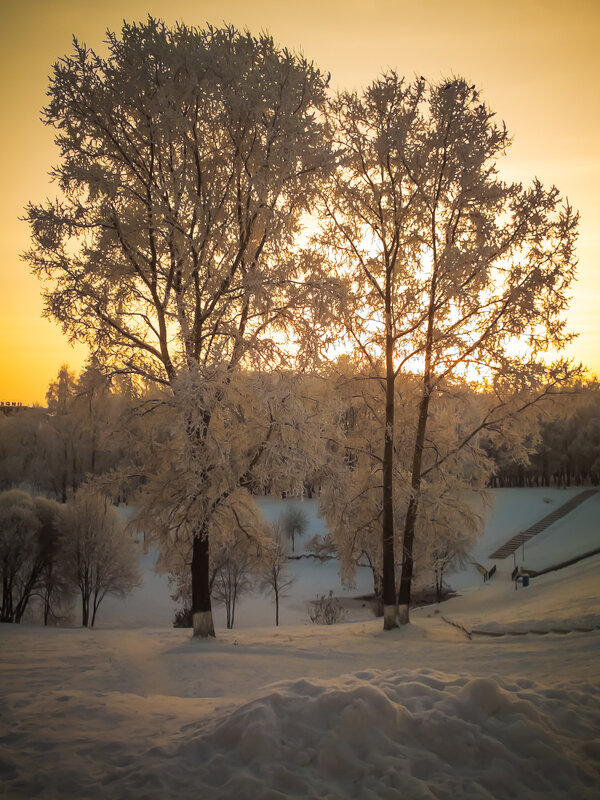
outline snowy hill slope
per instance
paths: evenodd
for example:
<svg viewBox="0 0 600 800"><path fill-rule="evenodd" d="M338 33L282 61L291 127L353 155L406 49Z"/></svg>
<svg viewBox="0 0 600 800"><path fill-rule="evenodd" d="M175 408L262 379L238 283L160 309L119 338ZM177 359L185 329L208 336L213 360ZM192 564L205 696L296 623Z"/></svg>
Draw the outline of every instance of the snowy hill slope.
<svg viewBox="0 0 600 800"><path fill-rule="evenodd" d="M502 489L489 491L485 505L476 499L478 512L484 517L484 530L472 553L472 560L489 567L496 562L498 573L491 586L508 580L507 589L512 587L509 578L515 563L537 570L600 546L600 493L527 543L524 555L521 549L514 556L498 562L491 561L488 556L498 546L548 513L579 492L578 488L568 489ZM96 624L101 627L134 627L171 625L175 606L171 599L167 578L152 572L156 554L152 551L141 558L143 586L123 601L109 597L103 602ZM341 586L338 561L322 563L310 558L291 562L291 568L296 580L282 600L281 619L283 625L308 623L307 602L331 590L341 598L366 595L372 592L372 578L368 568L358 568L355 587L349 589ZM274 621L274 613L270 599L255 593L242 598L236 609L236 629L267 625ZM318 500L305 500L300 504L308 520L307 533L296 543L300 553L312 536L326 533L325 521L318 516ZM464 568L447 576L447 582L460 592L472 587L480 588L482 579L474 565L468 563ZM266 520L276 522L289 501L265 498L258 501ZM356 602L349 611L348 620L372 619L370 609ZM225 610L217 606L214 611L217 627L225 628Z"/></svg>
<svg viewBox="0 0 600 800"><path fill-rule="evenodd" d="M414 611L411 626L384 634L379 620L370 619L331 626L288 624L219 631L217 641L192 641L188 631L163 627L138 630L109 627L91 630L0 625L0 784L8 800L74 800L82 798L268 800L287 798L463 798L484 799L533 798L596 800L600 778L600 631L467 638L462 631L444 621L443 615L470 628L506 631L521 623L523 630L600 618L600 556L533 580L529 587L516 592L504 567L490 584L478 581L447 603ZM519 497L496 506L495 514L509 520ZM325 585L336 575L331 561L316 582ZM290 598L286 613L292 615L294 599ZM308 595L298 584L296 598ZM589 506L590 524L597 507Z"/></svg>

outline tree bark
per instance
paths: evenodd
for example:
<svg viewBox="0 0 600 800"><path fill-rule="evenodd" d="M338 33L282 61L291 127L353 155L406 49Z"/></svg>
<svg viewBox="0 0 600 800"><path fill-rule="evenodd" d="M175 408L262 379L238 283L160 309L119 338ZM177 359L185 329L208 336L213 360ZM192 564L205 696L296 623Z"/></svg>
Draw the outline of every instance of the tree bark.
<svg viewBox="0 0 600 800"><path fill-rule="evenodd" d="M192 604L193 626L193 636L202 638L215 637L214 625L212 615L210 591L209 550L208 532L204 528L194 537L193 544L191 572L192 580Z"/></svg>
<svg viewBox="0 0 600 800"><path fill-rule="evenodd" d="M92 608L92 617L90 627L94 627L97 611L102 600L105 594L103 594L99 597L97 592L94 593Z"/></svg>
<svg viewBox="0 0 600 800"><path fill-rule="evenodd" d="M50 593L47 588L44 594L44 626L48 626L48 624L50 613Z"/></svg>
<svg viewBox="0 0 600 800"><path fill-rule="evenodd" d="M395 572L394 539L393 481L394 432L395 413L395 379L393 359L393 344L391 326L391 300L389 285L386 297L386 397L383 465L382 530L382 593L384 610L384 630L389 630L396 627L396 595Z"/></svg>
<svg viewBox="0 0 600 800"><path fill-rule="evenodd" d="M418 512L423 450L428 414L430 395L428 381L426 380L420 405L418 424L413 456L411 487L412 491L406 515L404 532L402 569L398 599L398 617L400 624L407 624L409 620L409 611L414 562L413 557L413 550L416 518Z"/></svg>
<svg viewBox="0 0 600 800"><path fill-rule="evenodd" d="M3 591L2 614L0 621L5 622L13 622L12 599L12 583L5 574L3 577Z"/></svg>

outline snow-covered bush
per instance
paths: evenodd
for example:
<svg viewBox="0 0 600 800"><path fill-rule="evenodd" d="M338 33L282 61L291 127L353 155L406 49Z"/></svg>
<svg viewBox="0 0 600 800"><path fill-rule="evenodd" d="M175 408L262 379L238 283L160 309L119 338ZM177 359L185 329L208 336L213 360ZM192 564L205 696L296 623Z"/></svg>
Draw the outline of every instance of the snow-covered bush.
<svg viewBox="0 0 600 800"><path fill-rule="evenodd" d="M2 595L0 609L0 622L20 622L29 600L33 589L36 585L43 567L43 559L40 549L38 536L40 525L34 506L33 499L27 492L16 490L8 490L0 494L0 577L2 581Z"/></svg>
<svg viewBox="0 0 600 800"><path fill-rule="evenodd" d="M345 614L345 612L338 598L333 596L333 591L330 590L328 596L323 595L309 604L308 612L311 622L315 624L330 625L340 622Z"/></svg>
<svg viewBox="0 0 600 800"><path fill-rule="evenodd" d="M275 625L279 626L279 602L285 590L293 583L294 579L289 570L288 549L284 532L278 523L269 527L267 539L262 548L258 569L259 584L262 590L267 593L272 593L275 601Z"/></svg>
<svg viewBox="0 0 600 800"><path fill-rule="evenodd" d="M139 584L139 577L135 544L126 529L116 509L107 498L92 488L87 487L80 490L73 501L65 506L60 524L62 536L64 574L74 590L80 593L82 604L82 626L93 626L99 606L107 594L123 597Z"/></svg>

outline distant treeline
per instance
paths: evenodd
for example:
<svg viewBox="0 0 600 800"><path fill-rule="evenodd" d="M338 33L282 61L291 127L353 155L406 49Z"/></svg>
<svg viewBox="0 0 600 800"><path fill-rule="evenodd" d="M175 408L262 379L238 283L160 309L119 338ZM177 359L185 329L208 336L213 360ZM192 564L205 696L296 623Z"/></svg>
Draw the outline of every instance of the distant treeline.
<svg viewBox="0 0 600 800"><path fill-rule="evenodd" d="M574 485L600 485L600 394L598 382L590 382L576 394L568 394L557 399L549 410L547 419L540 418L537 430L528 434L529 460L515 459L512 454L501 447L489 446L488 450L496 465L496 470L490 481L490 487L568 487Z"/></svg>
<svg viewBox="0 0 600 800"><path fill-rule="evenodd" d="M143 478L138 467L140 441L151 439L155 446L166 435L153 415L144 414L144 405L150 402L142 391L121 377L109 379L91 362L78 377L63 366L46 394L47 407L21 407L6 415L0 413L0 491L15 487L24 487L65 503L86 481L118 470L129 477L123 485L133 487ZM528 418L521 434L521 448L515 448L514 438L510 445L499 439L490 440L485 448L494 468L489 480L489 487L526 487L587 485L600 486L600 386L595 380L557 397ZM320 494L321 477L318 471L305 477L304 492L309 497ZM262 487L252 487L253 494L269 493L271 484L267 476Z"/></svg>
<svg viewBox="0 0 600 800"><path fill-rule="evenodd" d="M12 413L0 416L0 490L16 487L24 487L65 503L90 476L98 476L122 466L131 460L131 450L127 445L126 426L135 398L126 384L107 380L93 365L88 365L78 378L65 365L61 368L55 381L50 384L46 397L47 407L29 407L11 408Z"/></svg>

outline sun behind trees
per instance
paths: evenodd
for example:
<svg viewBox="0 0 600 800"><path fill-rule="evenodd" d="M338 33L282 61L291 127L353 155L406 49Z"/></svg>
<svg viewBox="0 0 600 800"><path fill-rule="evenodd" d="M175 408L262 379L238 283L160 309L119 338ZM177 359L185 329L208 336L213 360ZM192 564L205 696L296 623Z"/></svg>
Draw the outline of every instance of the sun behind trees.
<svg viewBox="0 0 600 800"><path fill-rule="evenodd" d="M552 348L561 349L570 339L562 316L567 307L567 292L575 271L574 246L578 219L568 204L563 204L556 188L545 189L537 180L530 189L500 180L497 163L510 143L506 127L497 124L475 89L460 78L429 85L423 79L409 83L391 71L372 83L362 94L343 92L330 103L330 131L341 153L339 166L321 196L323 229L314 239L333 264L341 291L331 296L343 333L348 337L380 387L381 472L382 484L382 587L385 628L408 622L416 526L425 483L460 448L476 445L484 431L494 430L555 388L572 382L574 373L565 361L546 365L542 355ZM395 508L396 380L404 372L419 374L421 387L406 481L409 485L402 543L402 569L399 592L396 596L394 530L399 521ZM447 451L427 437L432 404L466 380L476 382L487 391L490 402L479 420Z"/></svg>
<svg viewBox="0 0 600 800"><path fill-rule="evenodd" d="M107 58L75 42L74 53L55 64L44 121L56 129L61 158L54 172L62 197L55 202L27 207L34 245L28 255L37 276L47 279L46 310L72 339L86 342L104 371L131 376L156 390L147 408L170 417L164 442L150 446L145 479L145 519L153 519L164 547L189 547L194 635L214 636L210 594L210 544L226 528L251 529L250 493L283 483L301 493L305 475L316 466L324 445L314 397L292 373L314 370L336 335L354 348L356 361L378 391L369 394L379 446L373 449L380 490L381 581L385 628L408 620L416 531L430 519L427 496L447 494L446 472L490 430L500 431L514 416L574 377L567 363L544 365L542 354L569 341L562 319L572 278L577 217L554 190L501 182L496 167L510 140L473 88L460 78L429 86L423 80L407 83L390 71L360 93L327 96L327 79L311 62L276 46L268 35L253 36L233 29L168 27L152 19L109 35ZM471 380L487 391L481 414L469 427L436 443L430 421L437 400L462 389ZM401 374L418 386L404 471L398 471L397 388ZM313 247L300 247L301 221L305 213L320 217ZM394 535L403 518L401 585L397 594Z"/></svg>

